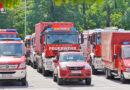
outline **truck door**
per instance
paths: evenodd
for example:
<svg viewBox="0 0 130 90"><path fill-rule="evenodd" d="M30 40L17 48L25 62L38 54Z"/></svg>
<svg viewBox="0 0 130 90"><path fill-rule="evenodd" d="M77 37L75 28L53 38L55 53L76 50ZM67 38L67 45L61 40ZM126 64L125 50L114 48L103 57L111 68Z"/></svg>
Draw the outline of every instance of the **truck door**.
<svg viewBox="0 0 130 90"><path fill-rule="evenodd" d="M118 72L122 72L121 71L123 68L122 69L123 65L122 53L122 49L120 47L119 51L119 55L118 62Z"/></svg>

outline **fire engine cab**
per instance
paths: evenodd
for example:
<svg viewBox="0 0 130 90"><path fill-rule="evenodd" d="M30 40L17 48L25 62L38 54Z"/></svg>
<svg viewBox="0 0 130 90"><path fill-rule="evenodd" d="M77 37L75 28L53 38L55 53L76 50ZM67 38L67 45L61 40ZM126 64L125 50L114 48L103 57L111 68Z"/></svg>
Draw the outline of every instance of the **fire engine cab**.
<svg viewBox="0 0 130 90"><path fill-rule="evenodd" d="M20 38L8 39L0 38L0 80L7 80L5 81L10 80L10 81L13 80L17 80L21 82L23 84L21 85L26 85L26 66L25 62L26 62L24 50L24 46L23 42Z"/></svg>

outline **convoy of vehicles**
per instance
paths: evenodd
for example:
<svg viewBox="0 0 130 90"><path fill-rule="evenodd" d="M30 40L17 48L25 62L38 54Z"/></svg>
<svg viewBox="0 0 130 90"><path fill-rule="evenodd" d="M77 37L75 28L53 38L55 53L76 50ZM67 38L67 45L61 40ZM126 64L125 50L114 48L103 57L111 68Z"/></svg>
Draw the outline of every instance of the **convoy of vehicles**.
<svg viewBox="0 0 130 90"><path fill-rule="evenodd" d="M26 85L26 63L31 65L35 70L36 68L38 72L42 72L43 76L47 76L51 73L53 73L53 81L57 81L58 85L62 85L65 84L65 81L79 80L80 81L84 80L87 85L91 84L91 72L93 73L92 74L96 74L98 70L102 70L105 71L106 77L108 79L113 79L113 78L118 76L122 82L123 83L124 83L128 80L130 80L130 54L129 56L130 50L130 32L124 31L125 30L114 31L115 28L112 29L108 28L105 29L109 31L105 31L102 29L98 29L87 31L80 35L76 28L74 28L74 24L71 22L44 22L42 23L36 24L35 28L35 32L31 35L27 35L25 38L25 43L19 38L18 39L18 34L16 30L0 29L0 80L16 80L21 81L22 85Z"/></svg>
<svg viewBox="0 0 130 90"><path fill-rule="evenodd" d="M84 59L83 53L79 52L59 52L57 55L57 57L54 61L53 59L54 65L53 79L55 82L56 80L59 85L60 85L64 84L66 80L85 80L87 85L90 85L91 83L91 68L89 64L87 63L85 57Z"/></svg>
<svg viewBox="0 0 130 90"><path fill-rule="evenodd" d="M79 50L79 42L78 35L79 35L78 31L74 28L73 27L73 23L71 22L52 22L54 23L48 22L44 22L46 23L40 23L36 25L35 30L35 44L36 60L37 68L38 72L42 72L44 76L49 76L47 75L51 72L53 72L53 66L52 68L53 61L57 55L58 52L61 51L73 51L71 50L75 51Z"/></svg>
<svg viewBox="0 0 130 90"><path fill-rule="evenodd" d="M103 32L101 36L102 36L102 61L104 62L105 68L106 78L108 79L112 79L116 76L119 76L121 81L123 82L121 83L125 83L128 80L130 80L130 32Z"/></svg>
<svg viewBox="0 0 130 90"><path fill-rule="evenodd" d="M7 39L4 38L0 38L0 80L17 80L21 82L23 84L21 85L26 85L26 63L25 63L26 61L24 49L24 45L22 40L18 38L7 38L9 39L5 38Z"/></svg>

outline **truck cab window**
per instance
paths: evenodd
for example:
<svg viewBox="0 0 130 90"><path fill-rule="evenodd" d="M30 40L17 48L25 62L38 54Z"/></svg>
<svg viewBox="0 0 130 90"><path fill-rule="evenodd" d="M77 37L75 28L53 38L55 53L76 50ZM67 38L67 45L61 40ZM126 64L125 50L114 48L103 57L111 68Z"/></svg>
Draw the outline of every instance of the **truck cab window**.
<svg viewBox="0 0 130 90"><path fill-rule="evenodd" d="M119 57L122 61L122 51L120 47L119 53Z"/></svg>

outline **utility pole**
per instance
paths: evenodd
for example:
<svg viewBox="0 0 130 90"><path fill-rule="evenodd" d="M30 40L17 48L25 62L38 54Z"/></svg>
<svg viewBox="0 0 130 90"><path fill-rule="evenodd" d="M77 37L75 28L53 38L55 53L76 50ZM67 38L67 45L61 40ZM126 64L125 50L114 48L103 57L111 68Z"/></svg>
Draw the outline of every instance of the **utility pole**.
<svg viewBox="0 0 130 90"><path fill-rule="evenodd" d="M25 38L26 36L26 0L25 1Z"/></svg>

